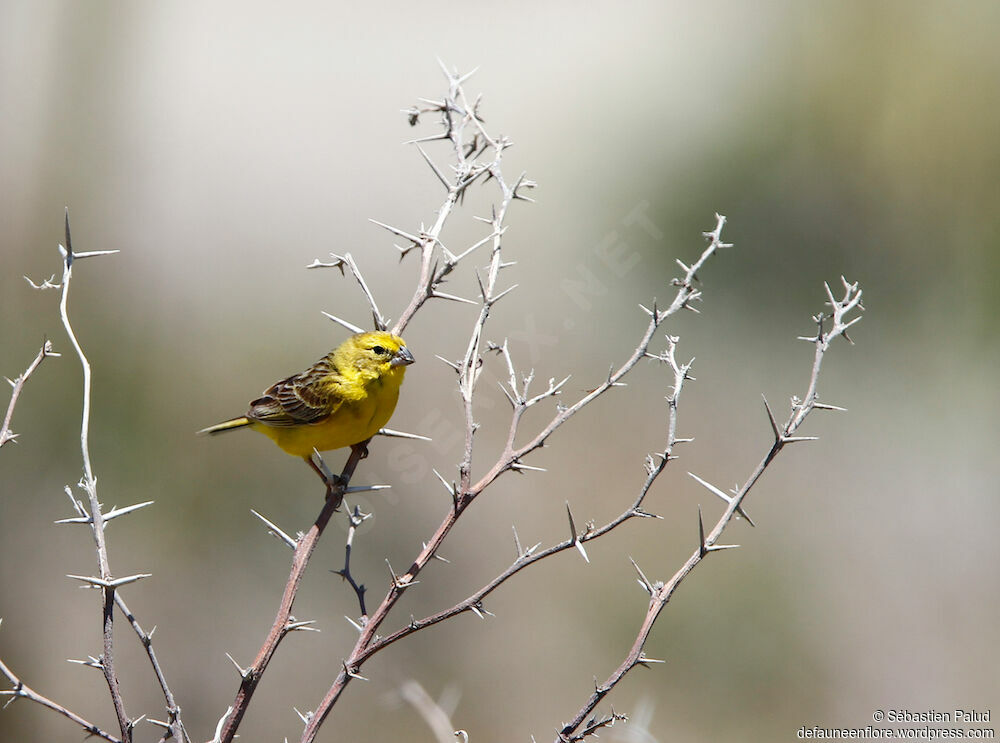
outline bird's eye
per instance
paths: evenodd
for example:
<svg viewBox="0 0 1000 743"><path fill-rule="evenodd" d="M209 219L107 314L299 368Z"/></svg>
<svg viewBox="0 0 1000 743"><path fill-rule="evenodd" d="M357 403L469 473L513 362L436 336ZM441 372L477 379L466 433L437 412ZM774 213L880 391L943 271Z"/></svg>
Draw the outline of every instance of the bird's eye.
<svg viewBox="0 0 1000 743"><path fill-rule="evenodd" d="M372 348L373 353L377 355L383 355L387 352L386 351L382 346L377 345Z"/></svg>

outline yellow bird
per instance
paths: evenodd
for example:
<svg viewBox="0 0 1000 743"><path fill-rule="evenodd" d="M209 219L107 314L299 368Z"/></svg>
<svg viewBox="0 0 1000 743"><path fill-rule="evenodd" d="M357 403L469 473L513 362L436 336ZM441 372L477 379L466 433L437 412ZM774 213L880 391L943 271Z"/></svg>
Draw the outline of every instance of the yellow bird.
<svg viewBox="0 0 1000 743"><path fill-rule="evenodd" d="M273 384L257 399L252 401L245 416L228 420L201 430L199 434L214 434L245 427L265 434L287 453L303 458L326 481L326 477L312 460L313 450L326 451L355 445L366 441L388 422L395 408L406 367L415 361L403 339L387 332L378 331L354 335L306 370Z"/></svg>

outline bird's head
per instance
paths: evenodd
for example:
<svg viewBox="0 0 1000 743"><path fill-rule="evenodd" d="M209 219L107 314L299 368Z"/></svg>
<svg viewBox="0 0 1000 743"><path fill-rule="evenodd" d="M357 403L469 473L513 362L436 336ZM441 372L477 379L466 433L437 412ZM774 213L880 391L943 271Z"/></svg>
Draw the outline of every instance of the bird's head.
<svg viewBox="0 0 1000 743"><path fill-rule="evenodd" d="M414 358L406 346L405 341L400 337L384 331L374 331L355 335L343 343L335 352L335 361L340 368L350 368L364 377L375 379L389 375L402 377L406 366L414 362Z"/></svg>

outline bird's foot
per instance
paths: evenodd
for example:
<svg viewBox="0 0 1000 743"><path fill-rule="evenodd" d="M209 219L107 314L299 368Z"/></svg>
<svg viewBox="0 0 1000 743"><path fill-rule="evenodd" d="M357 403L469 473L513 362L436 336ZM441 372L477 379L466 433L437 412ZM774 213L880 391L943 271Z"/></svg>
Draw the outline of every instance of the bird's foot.
<svg viewBox="0 0 1000 743"><path fill-rule="evenodd" d="M347 479L333 473L328 467L318 452L314 452L313 456L305 460L317 474L324 483L327 491L327 499L336 491L343 492L347 487Z"/></svg>

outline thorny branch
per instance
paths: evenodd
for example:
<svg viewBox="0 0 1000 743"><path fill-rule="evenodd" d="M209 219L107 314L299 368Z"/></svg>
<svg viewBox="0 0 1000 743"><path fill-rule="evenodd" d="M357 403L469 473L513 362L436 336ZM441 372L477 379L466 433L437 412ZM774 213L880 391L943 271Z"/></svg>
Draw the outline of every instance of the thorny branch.
<svg viewBox="0 0 1000 743"><path fill-rule="evenodd" d="M634 516L651 516L640 509L643 497L668 460L675 441L675 420L666 449L658 461L650 456L647 465L648 478L634 505L600 530L590 525L583 534L577 534L570 511L571 539L535 555L520 552L508 571L455 607L404 628L384 639L376 633L395 604L436 552L463 512L483 490L504 472L540 469L523 463L522 458L542 445L556 429L591 402L615 386L625 386L621 380L643 358L651 357L670 362L680 378L675 385L675 399L688 370L672 360L676 339L669 339L669 350L660 356L649 353L650 341L664 320L682 308L697 311L692 305L701 296L694 284L697 272L716 251L730 246L720 240L725 218L718 214L715 229L704 234L710 243L692 267L679 263L685 273L673 282L679 290L667 309L644 309L651 319L633 354L594 389L569 407L559 405L552 420L524 444L516 445L520 421L527 408L559 394L568 377L558 383L551 379L547 389L533 397L528 394L533 372L519 386L507 343L499 347L484 340L485 327L493 305L515 287L498 290L500 270L511 265L503 262L501 252L505 213L525 183L523 175L511 186L504 180L499 161L506 141L490 139L461 88L461 78L449 74L449 97L443 102L435 102L413 115L432 110L442 112L445 134L434 138L452 140L459 165L455 183L446 180L423 149L420 153L449 190L443 213L454 205L464 173L471 171L462 167L468 154L480 155L492 146L495 157L487 171L500 187L502 199L487 221L493 233L460 255L464 256L487 242L492 248L485 279L478 275L481 304L463 359L447 363L456 370L465 419L465 446L457 483L450 483L439 474L452 499L452 507L431 539L426 543L405 574L398 576L393 572L389 591L371 616L362 618L358 641L327 694L313 713L307 716L301 741L310 743L342 692L353 678L360 678L360 668L367 659L402 636L468 610L483 616L482 598L525 566L570 547L576 547L586 559L583 541L602 535ZM484 348L503 354L510 374L510 389L504 391L513 409L507 444L497 462L474 483L472 476L472 455L477 424L473 414L473 400L483 365ZM421 284L393 332L400 332L410 317L434 291L435 276L445 277L455 262L447 260L443 269L429 268L435 242L440 244L439 229L429 239L423 230L420 238L386 225L393 233L411 240L411 245L402 252L419 247L423 253ZM471 123L475 128L472 142L462 147L455 134ZM455 124L456 113L464 114L461 125Z"/></svg>
<svg viewBox="0 0 1000 743"><path fill-rule="evenodd" d="M478 274L481 298L481 308L461 367L456 363L452 367L464 369L462 393L468 424L474 427L471 418L471 399L481 364L482 332L492 307L514 287L498 292L497 285L500 270L508 266L500 258L505 219L509 206L516 200L530 200L523 192L535 185L522 175L513 184L506 181L501 170L502 153L511 144L507 139L491 137L484 129L478 111L479 100L470 103L462 86L468 76L460 76L445 69L450 89L443 101L429 102L426 108L410 116L414 124L420 113L440 113L443 131L439 135L412 141L447 191L434 225L415 234L378 222L383 227L409 244L398 248L403 256L415 249L420 251L421 261L417 287L410 302L391 331L396 334L402 333L414 315L429 299L435 298L470 303L466 299L445 293L439 289L457 264L482 246L490 245L491 253L485 281ZM329 691L314 712L307 716L302 741L311 741L350 680L359 677L358 670L364 654L387 615L427 562L432 559L461 512L471 503L471 498L459 499L456 490L453 494L453 509L404 575L393 574L389 590L372 615L361 617L359 639ZM499 186L501 199L489 218L481 218L491 229L489 234L460 253L453 253L444 244L441 237L446 221L468 187L485 176ZM449 141L453 150L452 179L445 176L418 143L433 140ZM465 463L462 468L467 480L471 464L472 431L467 431Z"/></svg>
<svg viewBox="0 0 1000 743"><path fill-rule="evenodd" d="M46 340L35 358L23 373L13 380L7 379L13 388L11 398L0 431L0 447L11 441L15 441L18 435L11 430L10 426L14 410L22 390L28 379L46 357L57 357L61 355L53 351L51 342Z"/></svg>
<svg viewBox="0 0 1000 743"><path fill-rule="evenodd" d="M28 686L7 666L0 659L0 671L14 687L12 689L0 691L0 696L10 696L4 707L19 698L25 698L60 714L82 728L87 735L98 737L111 743L121 743L120 739L81 717L63 706L38 693Z"/></svg>
<svg viewBox="0 0 1000 743"><path fill-rule="evenodd" d="M389 645L417 631L467 611L483 616L485 597L524 568L550 556L574 547L587 559L584 542L603 536L629 519L655 517L641 508L644 499L655 480L673 458L674 445L688 441L676 437L677 404L684 381L689 378L690 363L678 364L675 355L677 338L667 336L667 350L659 354L649 353L649 346L653 335L666 318L700 298L700 291L694 287L695 274L716 251L731 246L720 239L725 218L718 214L716 228L704 236L710 241L697 262L689 267L681 264L685 274L674 282L679 289L673 301L665 310L646 310L650 320L633 354L600 385L569 407L559 406L556 415L526 444L516 448L515 441L521 417L526 409L544 399L557 396L568 379L557 382L550 380L547 389L533 397L528 394L533 375L529 373L520 386L507 344L490 347L504 356L509 374L509 388L504 391L513 409L507 444L494 466L473 485L470 476L473 438L477 425L472 415L471 402L482 365L479 345L489 313L492 279L483 292L483 308L474 326L465 359L452 365L459 373L459 382L466 422L466 448L460 470L462 481L450 484L438 474L453 500L453 507L406 574L395 581L383 603L365 626L352 654L312 720L334 703L339 694L365 661ZM625 386L621 379L643 358L652 358L668 364L674 373L673 391L669 397L668 438L663 451L646 458L647 476L634 502L616 518L599 528L590 524L578 534L569 511L570 538L538 553L539 545L523 550L515 531L516 557L510 567L485 586L454 606L420 620L413 620L405 627L382 638L375 631L400 595L432 557L461 514L484 489L504 472L537 469L521 462L521 456L540 447L553 431L595 399L614 387ZM311 740L308 725L302 741ZM495 265L503 265L496 254Z"/></svg>
<svg viewBox="0 0 1000 743"><path fill-rule="evenodd" d="M694 309L690 303L700 299L700 291L694 287L695 276L710 256L729 245L720 240L725 218L718 214L715 229L704 234L710 243L697 262L690 267L678 262L685 274L673 283L679 287L675 300L664 310L646 309L651 319L634 353L600 385L571 406L558 406L556 416L524 445L515 444L523 411L544 399L558 395L568 378L557 383L551 379L546 390L530 398L531 372L519 386L507 343L488 348L503 354L510 375L509 388L503 391L514 409L505 450L494 466L473 485L470 478L472 442L477 425L472 416L471 401L482 365L481 343L499 268L503 265L496 245L486 285L481 281L483 307L472 332L465 358L450 365L457 370L466 418L466 446L458 483L450 483L438 474L453 500L453 508L404 576L395 576L387 597L361 630L361 637L320 707L308 719L302 741L311 741L321 722L352 678L360 678L359 669L370 657L403 637L466 611L484 615L483 598L526 566L575 546L586 559L583 543L605 534L631 518L653 516L640 508L649 488L671 459L674 445L688 441L676 437L677 401L691 364L679 365L674 358L677 339L668 336L668 349L659 355L649 352L650 342L661 322L681 308ZM673 393L669 396L668 437L664 451L646 458L647 478L633 504L609 523L597 529L590 523L584 532L577 533L570 512L571 538L538 553L538 545L523 551L515 533L517 553L514 563L498 577L457 605L420 620L413 619L407 626L383 638L375 633L392 606L425 566L466 507L503 472L536 469L521 462L522 456L544 445L546 438L580 409L611 388L624 384L620 380L643 358L654 358L669 364L675 375ZM633 666L656 663L641 651L656 618L678 583L708 552L734 547L717 543L723 528L738 513L752 523L742 507L743 498L782 446L808 438L792 436L812 408L839 409L817 402L815 390L822 354L833 340L861 318L845 322L844 315L860 305L860 290L845 281L846 299L836 302L827 288L833 310L834 327L828 332L822 330L822 317L815 318L821 327L814 339L819 349L805 403L793 399L793 413L762 466L734 496L727 496L713 486L708 487L727 501L727 512L706 538L699 511L699 548L688 565L669 584L651 583L636 564L640 585L651 594L651 609L627 660L594 694L577 716L560 730L560 740L580 740L626 717L611 710L610 715L587 717Z"/></svg>
<svg viewBox="0 0 1000 743"><path fill-rule="evenodd" d="M368 302L372 312L373 322L376 330L385 330L389 321L382 316L373 295L353 257L350 253L345 253L343 257L331 252L331 256L334 260L330 262L322 262L317 259L307 266L308 269L317 268L328 268L332 267L339 268L343 275L345 265L349 268L352 274L358 282ZM327 314L327 316L355 332L361 332L360 328Z"/></svg>
<svg viewBox="0 0 1000 743"><path fill-rule="evenodd" d="M83 374L83 407L80 437L84 471L84 475L79 485L87 495L89 502L89 521L97 552L100 575L99 579L91 578L88 582L102 591L104 605L102 618L104 647L100 662L113 703L124 743L131 743L133 723L126 713L115 666L113 637L114 601L117 586L110 568L105 533L105 523L101 505L98 499L96 478L93 472L89 449L89 435L92 377L91 367L74 332L69 319L68 310L69 287L75 260L93 255L108 254L118 251L97 251L87 254L75 254L72 247L68 211L65 217L65 246L59 246L64 258L60 312L64 327L81 363Z"/></svg>
<svg viewBox="0 0 1000 743"><path fill-rule="evenodd" d="M638 665L645 665L653 661L644 655L643 648L657 618L681 582L709 553L738 546L717 543L722 534L740 508L751 489L780 451L788 444L816 439L793 435L813 409L844 410L840 407L818 402L816 389L823 358L833 340L841 336L850 340L845 331L862 319L860 315L848 320L847 315L855 309L862 310L861 300L862 292L857 283L850 283L842 278L844 297L838 301L828 285L824 285L832 312L828 315L822 313L812 318L818 325L817 335L801 339L815 344L815 356L805 399L793 397L791 414L783 426L778 425L766 401L765 408L774 437L772 445L741 488L729 495L690 473L697 481L726 502L726 508L710 532L706 536L700 507L698 517L698 545L684 564L666 583L650 583L636 565L642 587L650 594L648 609L631 648L620 666L601 684L596 685L594 691L575 716L561 727L556 742L563 743L582 740L592 732L593 719L585 723L599 704L628 672ZM832 320L830 328L824 331L824 323ZM613 717L603 719L613 723Z"/></svg>
<svg viewBox="0 0 1000 743"><path fill-rule="evenodd" d="M172 739L181 743L186 743L190 740L181 718L181 710L170 689L153 647L152 640L156 627L148 632L144 631L137 619L125 603L120 591L115 593L115 602L121 612L129 623L144 649L165 700L167 715L167 720L163 721L148 718L148 722L161 727L164 731L161 741Z"/></svg>
<svg viewBox="0 0 1000 743"><path fill-rule="evenodd" d="M363 584L359 584L351 573L350 566L354 537L359 526L366 520L371 517L373 513L365 513L361 511L359 506L355 505L353 509L348 511L349 528L345 544L345 555L343 568L335 572L348 582L355 594L359 603L361 617L367 616L367 611L364 599L366 588ZM348 619L360 632L361 626Z"/></svg>
<svg viewBox="0 0 1000 743"><path fill-rule="evenodd" d="M688 374L692 363L679 364L674 356L678 338L667 336L668 347L658 358L668 364L674 373L674 381L671 394L667 397L669 403L667 439L663 450L647 456L644 464L646 476L633 502L620 514L599 528L589 523L583 532L577 532L570 513L570 538L539 551L540 543L523 549L516 529L514 530L515 558L509 567L484 586L462 601L449 608L419 620L413 618L407 626L373 642L362 657L363 662L395 641L469 610L482 617L484 599L501 585L522 570L542 560L574 547L587 557L582 544L603 536L632 518L662 518L642 509L643 502L655 481L664 470L668 462L676 458L672 452L677 444L688 443L690 439L681 439L676 437L677 404L684 382L691 378Z"/></svg>
<svg viewBox="0 0 1000 743"><path fill-rule="evenodd" d="M218 730L212 743L230 743L234 738L260 680L281 641L292 631L306 629L309 623L298 621L291 614L292 606L311 556L332 515L340 506L356 467L367 452L367 442L354 446L337 482L328 488L327 498L321 511L311 528L296 540L291 571L274 622L252 665L246 668L237 667L241 678L241 683L232 704L220 720Z"/></svg>
<svg viewBox="0 0 1000 743"><path fill-rule="evenodd" d="M57 711L83 727L87 733L112 741L131 742L134 726L146 716L129 719L126 713L115 666L113 639L114 609L116 605L125 616L143 645L164 696L168 715L168 722L149 721L164 728L163 740L169 738L185 743L189 741L180 716L180 710L169 688L152 646L152 632L146 633L125 603L119 591L120 587L149 576L145 574L114 578L110 569L105 532L107 524L114 519L151 505L150 501L103 512L97 493L97 486L89 451L89 436L92 378L91 368L69 320L68 297L74 263L81 259L112 254L118 250L75 252L72 247L68 209L65 216L65 245L58 246L64 261L61 283L54 283L54 277L39 284L27 280L35 289L61 289L60 317L83 370L83 406L80 441L84 473L78 485L87 495L87 504L74 497L69 487L65 489L78 516L57 521L61 524L85 524L90 525L98 557L99 576L67 576L82 582L85 586L101 590L103 598L102 620L103 654L82 663L99 669L103 672L117 716L121 738L115 738L83 718L29 689L0 662L0 668L16 688L6 692L12 699L24 697ZM28 375L45 355L54 355L47 340L35 363L19 380L22 386Z"/></svg>

